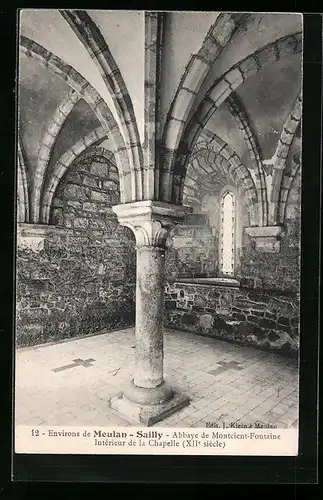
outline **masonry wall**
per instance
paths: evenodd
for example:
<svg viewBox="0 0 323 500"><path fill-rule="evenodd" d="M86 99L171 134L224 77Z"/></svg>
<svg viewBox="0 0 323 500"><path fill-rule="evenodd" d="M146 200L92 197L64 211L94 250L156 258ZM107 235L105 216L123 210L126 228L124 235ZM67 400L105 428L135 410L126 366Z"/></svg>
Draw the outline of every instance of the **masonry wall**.
<svg viewBox="0 0 323 500"><path fill-rule="evenodd" d="M298 351L299 335L298 328L299 314L297 297L293 294L277 294L256 289L238 288L223 286L189 284L170 282L166 285L165 318L166 324L171 327L213 337L232 342L264 349L288 356L296 356Z"/></svg>
<svg viewBox="0 0 323 500"><path fill-rule="evenodd" d="M241 267L239 270L239 277L249 278L249 286L254 286L268 290L276 290L298 292L300 287L300 258L301 214L300 207L301 203L300 196L301 191L300 178L300 173L295 178L288 197L284 224L285 228L285 235L281 241L281 249L279 253L262 253L255 250L253 245L247 235L245 238L241 261Z"/></svg>
<svg viewBox="0 0 323 500"><path fill-rule="evenodd" d="M87 334L91 334L102 329L113 329L134 324L135 307L134 303L135 281L135 252L134 239L130 230L119 225L111 207L119 202L119 183L117 169L102 157L81 158L69 171L58 188L51 215L51 224L56 224L56 228L46 240L42 251L36 252L19 248L17 258L17 309L16 320L17 342L19 346L33 345L45 342Z"/></svg>

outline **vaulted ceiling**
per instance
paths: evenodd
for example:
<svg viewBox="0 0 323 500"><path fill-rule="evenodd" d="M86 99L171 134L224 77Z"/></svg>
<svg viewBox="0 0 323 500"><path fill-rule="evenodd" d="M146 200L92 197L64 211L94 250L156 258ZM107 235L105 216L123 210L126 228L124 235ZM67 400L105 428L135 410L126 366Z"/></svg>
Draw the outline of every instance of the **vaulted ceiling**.
<svg viewBox="0 0 323 500"><path fill-rule="evenodd" d="M54 130L49 153L46 157L46 176L51 173L62 156L76 144L90 136L93 144L104 142L104 146L112 151L115 143L99 130L102 126L102 112L97 112L94 103L101 99L114 120L123 140L132 145L137 142L138 155L134 154L132 161L140 163L140 150L147 147L146 129L151 103L146 97L147 63L147 26L144 11L86 11L86 18L57 10L22 10L20 19L21 49L19 56L19 137L30 182L29 191L32 192L33 180L50 131ZM232 29L232 16L223 21L219 13L168 12L164 15L159 73L157 107L158 125L157 138L161 144L167 130L171 104L175 102L185 74L192 75L192 87L200 72L190 72L194 57L203 49L208 54L218 44L219 50L205 77L198 86L191 107L185 115L186 125L195 116L208 91L231 68L258 50L281 39L302 32L302 16L289 14L265 14L237 15L237 27ZM274 155L286 121L292 112L295 102L301 90L302 53L298 50L286 57L272 58L249 76L218 107L206 124L206 129L220 138L236 153L246 167L252 169L254 161L246 135L240 127L245 116L258 146L261 160L270 160ZM89 86L93 102L71 88L69 67L73 68ZM57 60L66 65L66 76L51 69ZM30 42L36 42L40 52L46 49L43 57L35 57L30 48ZM292 151L296 152L300 146L299 131L292 141ZM225 24L215 39L212 31L220 21ZM118 90L112 76L121 74L118 81L121 86ZM127 115L132 128L125 126ZM122 103L118 97L122 92L124 99ZM100 53L95 57L95 46ZM134 119L128 113L133 110ZM209 51L207 43L213 44Z"/></svg>

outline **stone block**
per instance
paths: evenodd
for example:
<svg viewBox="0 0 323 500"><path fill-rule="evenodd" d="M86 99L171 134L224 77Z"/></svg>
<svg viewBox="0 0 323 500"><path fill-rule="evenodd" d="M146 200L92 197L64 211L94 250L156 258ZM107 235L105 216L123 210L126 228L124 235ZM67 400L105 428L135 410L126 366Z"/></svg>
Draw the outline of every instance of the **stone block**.
<svg viewBox="0 0 323 500"><path fill-rule="evenodd" d="M203 314L202 316L201 314L199 321L199 325L203 330L207 330L212 328L214 323L214 317L210 314Z"/></svg>
<svg viewBox="0 0 323 500"><path fill-rule="evenodd" d="M166 144L167 148L173 150L177 147L180 135L181 132L184 126L185 125L181 122L174 120L171 116L168 126L167 131Z"/></svg>
<svg viewBox="0 0 323 500"><path fill-rule="evenodd" d="M243 75L245 79L252 74L258 70L258 68L255 59L251 56L250 56L240 63L239 68Z"/></svg>
<svg viewBox="0 0 323 500"><path fill-rule="evenodd" d="M201 59L195 58L189 68L185 77L183 85L184 87L196 92L198 91L206 75L209 70L209 65L202 61Z"/></svg>
<svg viewBox="0 0 323 500"><path fill-rule="evenodd" d="M265 318L261 318L259 321L259 325L261 328L270 329L275 329L276 325L277 324L273 321Z"/></svg>
<svg viewBox="0 0 323 500"><path fill-rule="evenodd" d="M230 70L225 76L225 78L229 83L232 89L234 89L236 88L243 83L244 79L241 72L240 72L238 68L237 68Z"/></svg>
<svg viewBox="0 0 323 500"><path fill-rule="evenodd" d="M204 308L208 306L207 300L204 296L200 295L199 296L195 296L194 302L195 306L196 306L203 309Z"/></svg>
<svg viewBox="0 0 323 500"><path fill-rule="evenodd" d="M248 320L246 321L257 324L259 320L259 318L257 316L253 315L247 315L246 319Z"/></svg>
<svg viewBox="0 0 323 500"><path fill-rule="evenodd" d="M217 84L211 92L210 95L211 100L218 106L230 95L232 91L228 82L223 79Z"/></svg>
<svg viewBox="0 0 323 500"><path fill-rule="evenodd" d="M226 13L228 14L224 14L224 16L222 20L221 25L217 27L216 32L216 38L220 45L223 47L228 43L231 37L236 26L236 24L233 15L230 13Z"/></svg>
<svg viewBox="0 0 323 500"><path fill-rule="evenodd" d="M290 36L282 39L276 42L280 58L291 56L295 53L295 41L294 37Z"/></svg>
<svg viewBox="0 0 323 500"><path fill-rule="evenodd" d="M103 189L112 190L113 190L117 191L118 189L117 183L113 180L105 180L107 181L103 181Z"/></svg>
<svg viewBox="0 0 323 500"><path fill-rule="evenodd" d="M97 212L98 210L98 205L96 203L90 202L84 202L83 205L83 209L84 211Z"/></svg>
<svg viewBox="0 0 323 500"><path fill-rule="evenodd" d="M93 178L88 176L84 176L82 181L83 185L90 187L97 188L98 188L98 182L97 180Z"/></svg>
<svg viewBox="0 0 323 500"><path fill-rule="evenodd" d="M281 317L278 318L277 323L278 325L282 325L289 326L290 322L289 318L281 316Z"/></svg>
<svg viewBox="0 0 323 500"><path fill-rule="evenodd" d="M109 175L109 166L105 163L101 163L93 162L91 166L90 171L93 175L97 175L101 177L108 177Z"/></svg>
<svg viewBox="0 0 323 500"><path fill-rule="evenodd" d="M64 190L63 195L65 199L74 199L78 201L82 200L86 200L87 197L84 188L81 187L77 185L69 184L64 185Z"/></svg>
<svg viewBox="0 0 323 500"><path fill-rule="evenodd" d="M207 37L204 41L198 53L198 57L206 63L210 65L214 63L215 59L222 49L222 48L219 42L213 38L209 37Z"/></svg>
<svg viewBox="0 0 323 500"><path fill-rule="evenodd" d="M111 198L110 194L102 192L96 191L91 191L91 193L90 195L92 200L93 200L109 204L111 204Z"/></svg>
<svg viewBox="0 0 323 500"><path fill-rule="evenodd" d="M177 95L174 104L172 111L172 116L178 119L182 120L186 120L188 116L193 102L196 96L191 92L185 89L181 89ZM200 82L198 78L197 82L192 81L191 83L196 85ZM197 77L200 77L199 73Z"/></svg>
<svg viewBox="0 0 323 500"><path fill-rule="evenodd" d="M84 228L88 227L89 223L88 219L79 217L76 217L73 222L73 226L76 228Z"/></svg>
<svg viewBox="0 0 323 500"><path fill-rule="evenodd" d="M195 314L183 314L182 318L181 319L181 324L185 326L195 325L197 324L199 319L197 315Z"/></svg>
<svg viewBox="0 0 323 500"><path fill-rule="evenodd" d="M67 203L67 205L72 207L76 209L82 209L82 203L78 201L70 200L68 200Z"/></svg>
<svg viewBox="0 0 323 500"><path fill-rule="evenodd" d="M236 313L236 312L232 314L232 317L237 320L240 321L245 321L246 319L245 315L240 313Z"/></svg>

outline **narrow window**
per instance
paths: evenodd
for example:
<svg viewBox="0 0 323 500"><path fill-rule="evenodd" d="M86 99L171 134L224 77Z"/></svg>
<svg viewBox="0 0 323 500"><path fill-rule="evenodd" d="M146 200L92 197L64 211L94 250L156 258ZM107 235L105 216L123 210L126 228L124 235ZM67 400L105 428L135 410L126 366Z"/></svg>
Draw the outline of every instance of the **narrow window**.
<svg viewBox="0 0 323 500"><path fill-rule="evenodd" d="M235 259L235 199L233 193L226 191L223 195L221 201L221 270L222 274L233 276L234 273Z"/></svg>

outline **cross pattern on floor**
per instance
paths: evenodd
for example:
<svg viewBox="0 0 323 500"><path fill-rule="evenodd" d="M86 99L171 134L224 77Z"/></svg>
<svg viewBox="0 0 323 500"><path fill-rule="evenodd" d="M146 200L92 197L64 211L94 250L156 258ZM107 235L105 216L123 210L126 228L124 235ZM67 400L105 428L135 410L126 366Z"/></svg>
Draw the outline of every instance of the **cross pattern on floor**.
<svg viewBox="0 0 323 500"><path fill-rule="evenodd" d="M79 358L73 360L73 363L56 368L51 371L57 372L62 371L73 368L78 366L89 367L93 366L92 364L95 360L91 358L84 360L83 360Z"/></svg>
<svg viewBox="0 0 323 500"><path fill-rule="evenodd" d="M298 368L297 361L245 346L234 345L220 340L204 337L181 331L166 329L164 337L164 366L165 380L176 390L190 397L190 404L152 427L188 427L205 428L208 422L219 424L235 422L242 426L257 422L274 425L279 429L298 426ZM15 424L22 425L129 426L134 424L109 408L109 399L124 389L133 376L135 364L135 334L134 329L127 329L59 343L17 350L15 368L16 372L15 393ZM59 359L62 366L68 366L74 360L73 366L81 366L75 370L67 369L54 372L49 368L58 364ZM94 362L93 355L96 361L94 370L82 370L83 363L90 364ZM210 367L217 375L210 374Z"/></svg>
<svg viewBox="0 0 323 500"><path fill-rule="evenodd" d="M218 361L217 364L221 365L220 367L216 369L209 372L211 375L216 376L221 374L228 370L233 369L238 370L242 370L243 368L238 365L240 364L234 361L227 362L223 361Z"/></svg>

